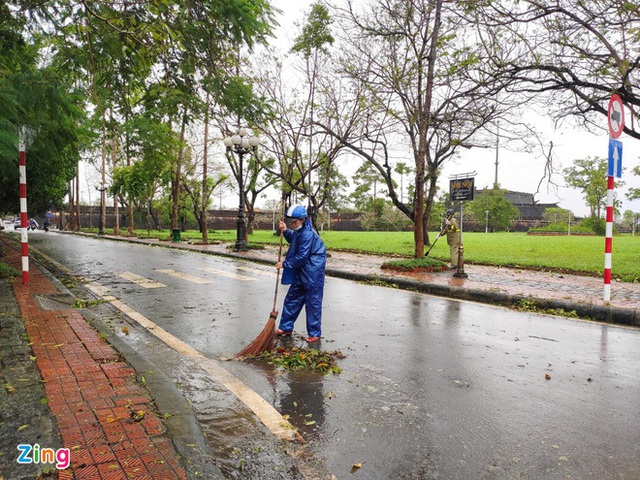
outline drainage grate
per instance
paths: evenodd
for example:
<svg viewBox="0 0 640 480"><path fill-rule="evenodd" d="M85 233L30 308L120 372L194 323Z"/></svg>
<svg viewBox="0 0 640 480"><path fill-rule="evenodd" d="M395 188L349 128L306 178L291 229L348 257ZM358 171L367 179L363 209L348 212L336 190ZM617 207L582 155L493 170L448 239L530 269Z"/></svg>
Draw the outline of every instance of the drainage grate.
<svg viewBox="0 0 640 480"><path fill-rule="evenodd" d="M76 300L73 296L62 294L60 295L50 295L46 296L36 295L34 299L38 305L41 310L65 310L70 309Z"/></svg>

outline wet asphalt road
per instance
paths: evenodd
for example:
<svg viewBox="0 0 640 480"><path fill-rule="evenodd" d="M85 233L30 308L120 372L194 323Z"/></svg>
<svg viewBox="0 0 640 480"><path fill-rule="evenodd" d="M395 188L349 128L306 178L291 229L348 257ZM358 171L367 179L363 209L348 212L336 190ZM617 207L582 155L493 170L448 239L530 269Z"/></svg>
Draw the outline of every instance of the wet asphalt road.
<svg viewBox="0 0 640 480"><path fill-rule="evenodd" d="M322 350L339 350L347 357L339 362L343 373L325 378L307 374L277 375L264 366L240 362L224 362L225 367L287 416L300 431L318 461L339 478L496 479L640 479L640 330L524 313L346 281L328 277L325 290ZM111 294L213 360L233 356L262 330L274 301L275 271L269 267L195 253L53 233L30 233L30 245L69 268L73 273L108 287ZM202 375L191 372L180 377L178 386L192 403L218 454L237 436L248 436L254 421L244 412L244 432L222 422L230 410L241 411L232 398ZM285 472L237 469L237 457L227 455L226 473L233 478L293 478L293 468ZM269 447L277 443L263 435L237 448L259 450L259 443ZM279 461L266 452L251 455L251 461L258 464L263 458L267 469ZM133 282L131 273L164 285L146 288ZM132 326L129 342L150 343ZM296 333L305 334L303 317L296 323ZM157 365L170 361L165 354L158 353ZM278 309L287 287L281 287ZM364 465L352 475L352 464Z"/></svg>

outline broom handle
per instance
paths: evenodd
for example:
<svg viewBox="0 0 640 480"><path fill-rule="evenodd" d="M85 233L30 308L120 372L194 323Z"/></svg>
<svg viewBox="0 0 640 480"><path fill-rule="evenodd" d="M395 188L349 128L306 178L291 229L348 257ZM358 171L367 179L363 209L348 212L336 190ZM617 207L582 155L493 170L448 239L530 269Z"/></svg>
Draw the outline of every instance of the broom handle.
<svg viewBox="0 0 640 480"><path fill-rule="evenodd" d="M272 311L276 311L277 300L279 283L280 277L280 273L281 269L277 269L276 283L274 297L273 306ZM278 262L281 261L283 245L283 231L280 229L279 249L278 254ZM283 209L283 218L284 216L284 199L282 203Z"/></svg>

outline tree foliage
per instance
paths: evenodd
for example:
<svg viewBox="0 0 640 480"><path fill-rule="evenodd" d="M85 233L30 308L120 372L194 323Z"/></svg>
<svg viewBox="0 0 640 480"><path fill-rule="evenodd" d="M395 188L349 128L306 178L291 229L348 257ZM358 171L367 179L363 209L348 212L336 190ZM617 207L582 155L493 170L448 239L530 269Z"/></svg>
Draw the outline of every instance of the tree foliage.
<svg viewBox="0 0 640 480"><path fill-rule="evenodd" d="M33 43L28 43L24 35L24 20L16 17L5 1L0 3L0 212L17 213L19 209L18 131L25 128L29 135L26 160L28 194L27 203L29 212L40 214L53 207L60 205L67 190L67 181L74 176L79 158L79 146L84 134L79 126L83 116L80 106L83 99L82 92L76 89L52 67L43 66L39 50L40 44L36 37Z"/></svg>
<svg viewBox="0 0 640 480"><path fill-rule="evenodd" d="M465 210L471 213L475 220L480 223L484 223L487 218L487 210L488 212L488 224L490 231L502 231L510 229L519 216L519 211L506 197L507 190L495 186L491 189L485 188L473 201L469 202Z"/></svg>
<svg viewBox="0 0 640 480"><path fill-rule="evenodd" d="M548 208L543 212L542 217L544 220L550 223L556 223L561 222L566 224L573 217L573 213L567 209L556 207L551 207L553 208Z"/></svg>
<svg viewBox="0 0 640 480"><path fill-rule="evenodd" d="M597 218L602 218L606 206L607 198L607 177L608 163L606 159L599 157L587 157L586 159L575 159L572 166L564 169L564 175L568 186L575 188L581 191L584 199L590 210L590 217ZM618 187L622 187L625 183L617 180ZM614 198L614 206L619 206L619 201Z"/></svg>
<svg viewBox="0 0 640 480"><path fill-rule="evenodd" d="M52 172L61 172L65 182L76 172L79 158L77 150L79 122L69 107L80 105L70 95L76 90L82 94L83 108L93 116L85 125L91 132L92 142L84 141L85 157L102 160L94 162L99 169L108 168L117 172L113 191L119 195L142 196L134 198L117 197L123 204L148 203L150 192L164 192L166 168L135 167L136 162L149 163L151 151L163 150L166 161L173 171L171 190L175 212L179 203L185 144L184 133L187 125L201 120L210 103L203 101L206 91L212 97L217 119L230 115L253 119L260 114L264 103L254 97L251 85L238 71L239 49L266 42L273 24L273 9L266 0L206 0L202 1L170 0L159 2L68 2L64 0L43 2L15 1L17 8L8 9L7 2L0 1L0 36L3 40L0 50L0 107L0 152L3 158L11 155L12 131L28 110L19 100L26 98L38 103L39 109L56 108L54 121L58 130L47 130L45 125L30 123L38 129L38 141L49 142L44 150L55 156L60 168L41 169L54 184L57 179ZM41 82L28 80L27 75L41 74L51 69L51 75ZM27 29L34 43L28 46L21 35ZM167 133L162 137L143 134L163 129ZM65 109L59 99L74 100ZM26 86L40 85L41 90L25 90ZM48 57L38 57L38 51L46 51ZM57 97L53 95L57 85L62 85ZM32 155L38 154L38 146L34 143ZM106 166L105 157L110 154L110 162ZM72 168L64 166L68 158ZM77 132L67 131L72 125ZM133 228L131 212L129 228ZM68 150L61 150L63 142ZM36 117L46 119L46 114Z"/></svg>
<svg viewBox="0 0 640 480"><path fill-rule="evenodd" d="M316 105L316 90L327 75L327 69L322 66L331 62L330 46L335 41L330 28L333 22L328 9L323 3L315 2L309 11L291 50L302 57L302 64L296 63L296 69L304 80L291 86L290 80L284 77L282 59L272 55L256 65L256 72L262 94L271 99L272 115L262 128L269 141L268 150L275 161L265 167L271 176L278 179L283 200L288 204L306 199L310 207L311 216L315 224L319 223L318 215L325 209L341 205L345 195L339 191L349 184L337 167L337 162L342 152L342 147L337 139L314 128L313 122Z"/></svg>

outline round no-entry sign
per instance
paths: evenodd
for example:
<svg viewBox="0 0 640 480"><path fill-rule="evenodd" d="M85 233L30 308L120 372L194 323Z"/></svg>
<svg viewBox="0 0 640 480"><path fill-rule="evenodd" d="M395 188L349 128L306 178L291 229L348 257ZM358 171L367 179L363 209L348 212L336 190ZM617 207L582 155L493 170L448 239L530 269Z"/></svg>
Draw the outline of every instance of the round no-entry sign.
<svg viewBox="0 0 640 480"><path fill-rule="evenodd" d="M624 129L624 107L621 98L616 94L612 94L608 107L608 123L610 135L613 138L618 138Z"/></svg>

